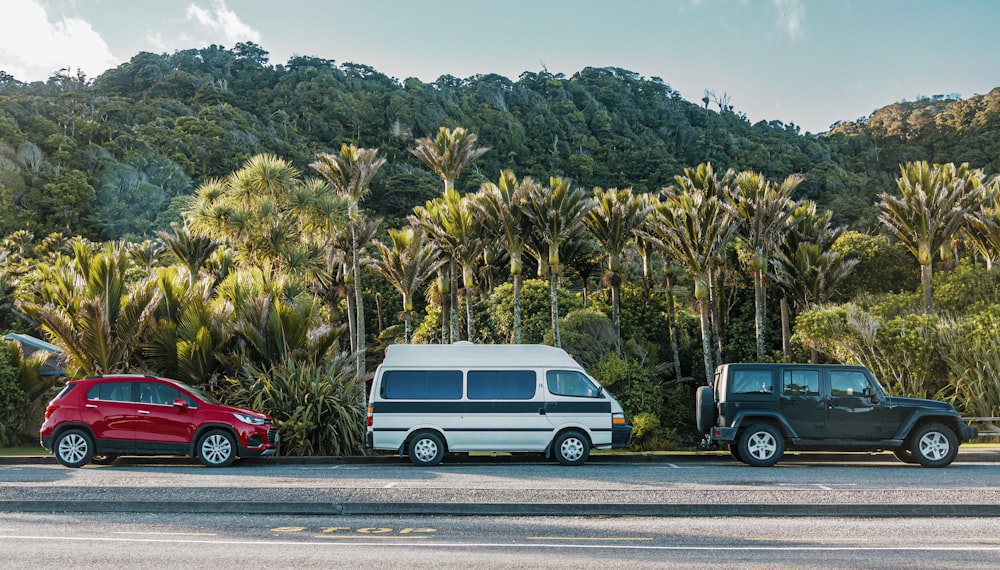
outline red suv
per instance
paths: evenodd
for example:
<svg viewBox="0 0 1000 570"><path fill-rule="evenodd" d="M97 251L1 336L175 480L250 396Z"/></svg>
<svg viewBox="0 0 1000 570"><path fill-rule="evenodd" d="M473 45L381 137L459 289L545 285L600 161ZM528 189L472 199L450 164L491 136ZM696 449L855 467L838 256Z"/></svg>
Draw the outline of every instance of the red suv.
<svg viewBox="0 0 1000 570"><path fill-rule="evenodd" d="M215 399L179 381L149 376L117 375L71 380L48 405L40 432L41 446L54 452L58 461L68 467L80 467L91 461L107 465L121 455L183 455L197 458L208 467L229 466L238 457L275 455L279 438L273 419L262 413L223 405Z"/></svg>

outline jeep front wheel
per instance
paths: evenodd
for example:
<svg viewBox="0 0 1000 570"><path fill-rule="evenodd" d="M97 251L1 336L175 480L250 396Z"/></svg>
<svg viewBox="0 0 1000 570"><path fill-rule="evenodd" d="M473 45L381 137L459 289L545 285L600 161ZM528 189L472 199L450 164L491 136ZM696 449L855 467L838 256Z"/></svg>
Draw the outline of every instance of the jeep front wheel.
<svg viewBox="0 0 1000 570"><path fill-rule="evenodd" d="M924 467L945 467L954 461L958 451L958 441L954 431L943 425L936 423L921 426L915 430L910 439L910 451L917 462Z"/></svg>
<svg viewBox="0 0 1000 570"><path fill-rule="evenodd" d="M784 442L781 432L774 426L762 423L752 425L742 431L738 443L738 453L743 462L754 467L770 467L777 463L782 457L784 450Z"/></svg>

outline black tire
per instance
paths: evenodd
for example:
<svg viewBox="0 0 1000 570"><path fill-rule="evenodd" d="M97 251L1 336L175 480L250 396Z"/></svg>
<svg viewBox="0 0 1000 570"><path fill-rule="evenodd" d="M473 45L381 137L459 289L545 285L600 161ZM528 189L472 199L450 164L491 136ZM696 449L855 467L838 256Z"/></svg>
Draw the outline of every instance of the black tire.
<svg viewBox="0 0 1000 570"><path fill-rule="evenodd" d="M413 436L408 447L408 453L410 460L414 465L426 467L434 466L440 463L446 454L446 449L443 441L441 437L435 433L431 432L422 432Z"/></svg>
<svg viewBox="0 0 1000 570"><path fill-rule="evenodd" d="M746 463L739 451L739 447L737 443L731 443L728 447L730 453L733 458L742 463Z"/></svg>
<svg viewBox="0 0 1000 570"><path fill-rule="evenodd" d="M196 449L199 462L208 467L225 467L231 465L236 458L237 454L236 442L230 432L219 429L207 431L198 441Z"/></svg>
<svg viewBox="0 0 1000 570"><path fill-rule="evenodd" d="M958 440L953 430L939 423L930 423L918 427L911 435L909 449L917 463L925 467L944 467L952 463L957 455L959 445Z"/></svg>
<svg viewBox="0 0 1000 570"><path fill-rule="evenodd" d="M897 448L892 451L895 457L900 461L904 463L911 464L917 464L917 460L909 450L908 448Z"/></svg>
<svg viewBox="0 0 1000 570"><path fill-rule="evenodd" d="M91 460L92 463L100 465L110 465L117 461L119 455L105 454L103 455L94 455Z"/></svg>
<svg viewBox="0 0 1000 570"><path fill-rule="evenodd" d="M738 441L738 453L745 463L754 467L770 467L777 463L782 457L784 450L784 442L782 434L777 428L769 424L762 423L752 425L742 431Z"/></svg>
<svg viewBox="0 0 1000 570"><path fill-rule="evenodd" d="M714 399L714 392L711 386L700 386L696 393L696 424L701 434L708 434L716 422L716 413L717 411Z"/></svg>
<svg viewBox="0 0 1000 570"><path fill-rule="evenodd" d="M70 468L78 468L90 462L94 455L94 444L92 438L87 432L77 429L70 429L60 433L53 444L53 451L59 463Z"/></svg>
<svg viewBox="0 0 1000 570"><path fill-rule="evenodd" d="M590 442L585 435L577 431L568 431L560 434L555 440L553 444L553 453L560 464L570 466L575 466L584 464L589 457L590 447Z"/></svg>

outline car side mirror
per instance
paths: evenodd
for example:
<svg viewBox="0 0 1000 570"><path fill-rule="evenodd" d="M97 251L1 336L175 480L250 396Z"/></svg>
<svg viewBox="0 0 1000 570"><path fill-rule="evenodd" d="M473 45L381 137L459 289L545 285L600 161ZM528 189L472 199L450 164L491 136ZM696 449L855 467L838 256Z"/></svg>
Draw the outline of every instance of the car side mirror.
<svg viewBox="0 0 1000 570"><path fill-rule="evenodd" d="M173 407L176 408L180 411L184 411L188 409L188 405L186 401L182 398L176 398L173 402Z"/></svg>

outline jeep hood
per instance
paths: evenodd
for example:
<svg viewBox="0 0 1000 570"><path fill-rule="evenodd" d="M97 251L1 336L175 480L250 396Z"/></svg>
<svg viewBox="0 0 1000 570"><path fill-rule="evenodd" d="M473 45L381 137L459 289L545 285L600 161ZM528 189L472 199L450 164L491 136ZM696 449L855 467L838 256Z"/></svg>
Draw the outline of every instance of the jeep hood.
<svg viewBox="0 0 1000 570"><path fill-rule="evenodd" d="M933 400L892 396L887 396L886 399L887 404L892 407L900 407L921 408L946 411L955 412L954 406L950 403Z"/></svg>

